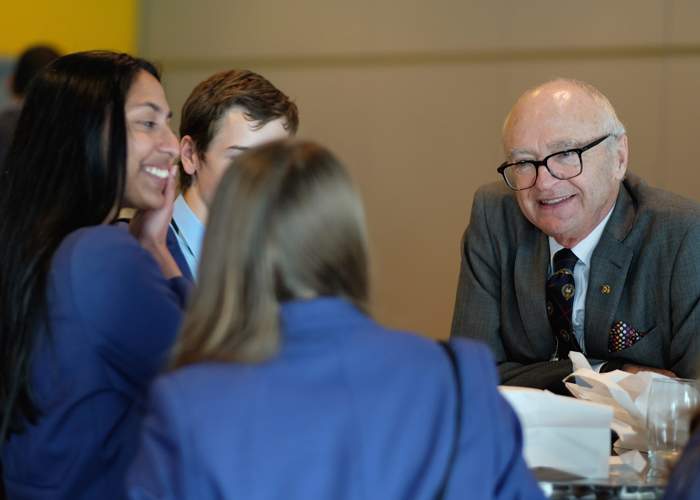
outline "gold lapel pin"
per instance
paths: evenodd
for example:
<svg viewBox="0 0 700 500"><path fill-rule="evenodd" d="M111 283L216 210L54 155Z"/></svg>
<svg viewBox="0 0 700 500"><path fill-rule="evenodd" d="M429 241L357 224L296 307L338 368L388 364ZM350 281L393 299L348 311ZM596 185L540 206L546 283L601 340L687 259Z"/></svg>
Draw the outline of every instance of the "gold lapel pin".
<svg viewBox="0 0 700 500"><path fill-rule="evenodd" d="M609 295L611 292L611 286L608 284L603 284L600 288L600 292L605 295Z"/></svg>
<svg viewBox="0 0 700 500"><path fill-rule="evenodd" d="M575 292L575 289L573 285L567 283L567 284L563 285L561 289L561 292L565 300L570 300L573 296Z"/></svg>

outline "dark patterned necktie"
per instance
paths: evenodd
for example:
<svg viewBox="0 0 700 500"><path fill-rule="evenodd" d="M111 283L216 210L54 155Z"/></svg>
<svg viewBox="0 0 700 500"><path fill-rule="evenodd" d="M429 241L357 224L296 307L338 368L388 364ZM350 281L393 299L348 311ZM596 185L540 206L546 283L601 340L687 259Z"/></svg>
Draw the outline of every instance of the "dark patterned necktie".
<svg viewBox="0 0 700 500"><path fill-rule="evenodd" d="M546 292L546 304L548 316L555 340L555 359L567 359L569 351L581 351L573 331L572 320L572 312L575 293L575 285L573 271L578 258L570 249L564 248L554 254L553 265L554 272L547 281Z"/></svg>

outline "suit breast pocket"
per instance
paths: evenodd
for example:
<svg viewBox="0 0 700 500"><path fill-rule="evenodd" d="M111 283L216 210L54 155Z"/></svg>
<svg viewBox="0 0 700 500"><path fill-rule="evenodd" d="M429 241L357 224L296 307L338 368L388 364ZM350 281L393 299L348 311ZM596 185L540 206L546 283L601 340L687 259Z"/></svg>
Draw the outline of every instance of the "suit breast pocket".
<svg viewBox="0 0 700 500"><path fill-rule="evenodd" d="M654 328L641 330L626 322L620 320L616 320L612 324L609 330L608 339L608 352L620 352L629 349L653 332Z"/></svg>
<svg viewBox="0 0 700 500"><path fill-rule="evenodd" d="M609 331L608 342L608 352L615 354L619 354L619 357L642 364L652 366L656 365L660 359L660 353L663 352L663 340L655 325L650 328L642 329L620 320L616 320L612 324Z"/></svg>

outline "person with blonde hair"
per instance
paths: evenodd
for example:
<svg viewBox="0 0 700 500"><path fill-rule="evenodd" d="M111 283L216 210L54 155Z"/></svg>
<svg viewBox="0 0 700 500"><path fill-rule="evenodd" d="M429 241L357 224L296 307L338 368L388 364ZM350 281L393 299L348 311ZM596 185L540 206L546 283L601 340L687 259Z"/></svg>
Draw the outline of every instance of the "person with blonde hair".
<svg viewBox="0 0 700 500"><path fill-rule="evenodd" d="M328 150L314 143L285 140L264 145L239 156L225 173L212 206L203 248L198 287L192 298L171 362L171 371L154 383L140 451L128 474L127 488L130 499L222 498L269 499L328 499L543 498L522 458L522 434L516 415L496 390L497 370L485 346L462 339L442 344L415 335L389 330L370 318L367 238L362 204L344 168Z"/></svg>

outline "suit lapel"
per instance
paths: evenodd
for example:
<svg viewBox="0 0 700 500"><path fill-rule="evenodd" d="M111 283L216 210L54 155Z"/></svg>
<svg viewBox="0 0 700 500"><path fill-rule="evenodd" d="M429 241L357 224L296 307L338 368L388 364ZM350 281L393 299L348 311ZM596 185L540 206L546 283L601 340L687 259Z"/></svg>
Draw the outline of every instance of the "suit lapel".
<svg viewBox="0 0 700 500"><path fill-rule="evenodd" d="M173 225L169 225L166 241L167 246L171 254L178 265L184 277L193 282L194 280L192 273L185 257L182 251L172 226Z"/></svg>
<svg viewBox="0 0 700 500"><path fill-rule="evenodd" d="M526 334L532 347L532 351L539 359L548 359L554 351L555 347L553 336L549 333L551 329L546 313L546 303L545 290L549 259L548 237L540 231L532 231L528 234L531 240L519 246L516 254L514 270L514 281L518 306Z"/></svg>
<svg viewBox="0 0 700 500"><path fill-rule="evenodd" d="M636 216L636 205L623 183L612 215L592 256L586 297L584 334L587 353L592 357L607 358L609 330L622 295L629 268L634 254L633 250L622 243L634 224Z"/></svg>

